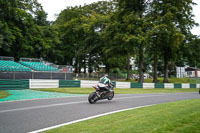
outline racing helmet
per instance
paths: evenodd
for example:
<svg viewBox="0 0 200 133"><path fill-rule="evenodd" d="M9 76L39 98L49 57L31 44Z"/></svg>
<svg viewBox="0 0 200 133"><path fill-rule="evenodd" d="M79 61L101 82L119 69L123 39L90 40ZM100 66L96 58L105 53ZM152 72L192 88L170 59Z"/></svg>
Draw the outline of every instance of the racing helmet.
<svg viewBox="0 0 200 133"><path fill-rule="evenodd" d="M108 78L108 74L106 74L103 76Z"/></svg>

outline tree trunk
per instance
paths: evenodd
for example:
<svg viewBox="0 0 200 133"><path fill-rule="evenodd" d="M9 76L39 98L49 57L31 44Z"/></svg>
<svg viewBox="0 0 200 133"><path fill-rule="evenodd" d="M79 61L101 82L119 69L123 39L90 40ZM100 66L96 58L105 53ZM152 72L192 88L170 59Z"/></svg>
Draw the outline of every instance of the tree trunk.
<svg viewBox="0 0 200 133"><path fill-rule="evenodd" d="M143 65L143 57L144 59L143 54L143 45L140 45L139 50L139 81L137 82L143 83L144 81L144 73L143 68L144 70Z"/></svg>
<svg viewBox="0 0 200 133"><path fill-rule="evenodd" d="M93 71L92 68L91 61L91 57L89 55L88 66L89 78L90 80L92 72Z"/></svg>
<svg viewBox="0 0 200 133"><path fill-rule="evenodd" d="M109 74L110 70L110 68L107 64L106 66L105 73L108 74Z"/></svg>
<svg viewBox="0 0 200 133"><path fill-rule="evenodd" d="M167 83L168 81L168 60L165 54L164 57L165 55L164 60L164 81L163 82Z"/></svg>
<svg viewBox="0 0 200 133"><path fill-rule="evenodd" d="M79 67L78 72L79 73L81 73L81 67Z"/></svg>
<svg viewBox="0 0 200 133"><path fill-rule="evenodd" d="M127 57L127 76L126 80L130 80L130 54L128 52Z"/></svg>
<svg viewBox="0 0 200 133"><path fill-rule="evenodd" d="M158 55L157 46L156 44L154 51L154 63L153 68L154 66L153 70L154 68L153 81L155 83L159 82L158 81L157 69L158 59Z"/></svg>
<svg viewBox="0 0 200 133"><path fill-rule="evenodd" d="M84 58L84 74L86 74L86 66L87 66L86 62L86 58Z"/></svg>
<svg viewBox="0 0 200 133"><path fill-rule="evenodd" d="M78 73L78 68L79 67L75 66L75 73Z"/></svg>

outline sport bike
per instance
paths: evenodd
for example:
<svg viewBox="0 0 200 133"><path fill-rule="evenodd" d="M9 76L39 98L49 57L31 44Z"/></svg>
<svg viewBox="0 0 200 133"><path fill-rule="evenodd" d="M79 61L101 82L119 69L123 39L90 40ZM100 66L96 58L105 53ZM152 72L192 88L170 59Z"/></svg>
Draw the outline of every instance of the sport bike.
<svg viewBox="0 0 200 133"><path fill-rule="evenodd" d="M111 85L110 91L109 92L106 88L106 85L102 84L103 83L99 83L95 86L91 86L97 91L91 93L88 98L89 103L92 104L96 103L98 100L109 99L107 100L112 100L114 96L114 85Z"/></svg>

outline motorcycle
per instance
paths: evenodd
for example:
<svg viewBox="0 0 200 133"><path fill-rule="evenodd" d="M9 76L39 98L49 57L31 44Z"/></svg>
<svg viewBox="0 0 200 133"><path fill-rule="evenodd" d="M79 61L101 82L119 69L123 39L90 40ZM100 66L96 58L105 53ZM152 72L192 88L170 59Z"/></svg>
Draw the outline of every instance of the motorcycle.
<svg viewBox="0 0 200 133"><path fill-rule="evenodd" d="M96 103L98 100L109 99L107 100L112 100L114 96L114 85L111 85L110 91L109 92L106 88L106 85L102 84L103 83L98 83L98 85L96 86L92 86L96 91L91 93L88 98L89 103L92 104Z"/></svg>

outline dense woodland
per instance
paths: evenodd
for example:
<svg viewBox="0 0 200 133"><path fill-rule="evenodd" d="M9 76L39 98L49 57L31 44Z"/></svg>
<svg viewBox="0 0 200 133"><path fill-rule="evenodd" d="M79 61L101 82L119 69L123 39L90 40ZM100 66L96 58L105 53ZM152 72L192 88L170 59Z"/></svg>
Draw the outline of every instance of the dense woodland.
<svg viewBox="0 0 200 133"><path fill-rule="evenodd" d="M181 66L188 65L192 67L200 67L200 37L192 34L191 29L198 25L193 21L192 6L196 4L191 0L122 0L100 1L89 5L73 7L68 7L60 13L54 22L47 21L47 14L43 9L40 3L35 0L0 0L0 56L9 56L14 57L17 61L20 57L41 58L50 61L56 64L65 65L73 65L76 72L80 72L81 67L85 73L88 66L89 72L95 71L99 71L99 65L106 65L106 73L117 72L127 72L127 79L129 79L131 71L130 66L130 58L133 57L136 59L136 63L140 77L139 82L144 82L143 73L148 71L152 65L154 82L157 82L159 72L164 73L164 82L168 82L169 73L174 70L175 66Z"/></svg>

